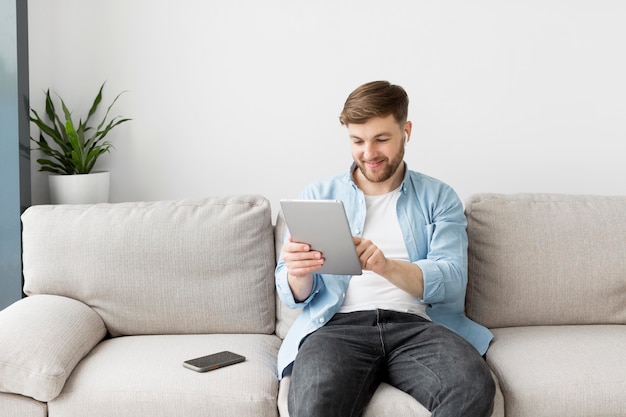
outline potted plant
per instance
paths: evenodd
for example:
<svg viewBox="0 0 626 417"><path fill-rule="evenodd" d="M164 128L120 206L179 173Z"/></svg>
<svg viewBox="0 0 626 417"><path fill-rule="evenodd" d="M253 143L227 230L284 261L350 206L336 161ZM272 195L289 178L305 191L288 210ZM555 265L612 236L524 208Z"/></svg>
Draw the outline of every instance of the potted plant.
<svg viewBox="0 0 626 417"><path fill-rule="evenodd" d="M61 97L57 94L62 110L58 115L49 88L45 94L45 112L48 121L46 123L32 107L30 121L40 129L39 139L30 138L38 146L36 150L43 152L43 157L36 160L40 165L39 171L49 172L50 197L53 204L76 204L108 202L109 186L109 172L92 172L95 164L99 157L111 150L112 144L104 139L113 128L132 119L116 116L107 122L110 110L123 92L118 94L107 109L100 123L96 126L90 125L91 118L96 112L102 100L102 94L105 83L103 82L84 122L81 118L77 125L72 118L72 114ZM51 142L44 137L48 136Z"/></svg>

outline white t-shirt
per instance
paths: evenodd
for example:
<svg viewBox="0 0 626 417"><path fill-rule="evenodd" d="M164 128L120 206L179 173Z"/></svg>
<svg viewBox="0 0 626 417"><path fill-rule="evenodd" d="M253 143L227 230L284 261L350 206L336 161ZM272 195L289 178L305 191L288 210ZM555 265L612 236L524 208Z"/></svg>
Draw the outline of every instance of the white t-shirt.
<svg viewBox="0 0 626 417"><path fill-rule="evenodd" d="M362 275L352 277L342 306L338 312L343 313L366 310L383 309L411 313L427 318L426 305L410 294L392 284L385 278L371 271L363 271ZM400 194L400 188L394 191L380 196L365 196L367 210L367 214L362 237L372 241L384 254L389 259L409 261L408 253L404 241L396 214L396 204Z"/></svg>

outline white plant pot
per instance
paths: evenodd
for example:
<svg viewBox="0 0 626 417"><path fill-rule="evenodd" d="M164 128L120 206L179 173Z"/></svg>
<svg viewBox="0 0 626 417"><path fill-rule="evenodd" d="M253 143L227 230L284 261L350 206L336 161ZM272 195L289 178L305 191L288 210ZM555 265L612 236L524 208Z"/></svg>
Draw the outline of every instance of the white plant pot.
<svg viewBox="0 0 626 417"><path fill-rule="evenodd" d="M61 175L49 175L48 178L51 204L82 204L105 203L109 202L110 172L94 172L89 174Z"/></svg>

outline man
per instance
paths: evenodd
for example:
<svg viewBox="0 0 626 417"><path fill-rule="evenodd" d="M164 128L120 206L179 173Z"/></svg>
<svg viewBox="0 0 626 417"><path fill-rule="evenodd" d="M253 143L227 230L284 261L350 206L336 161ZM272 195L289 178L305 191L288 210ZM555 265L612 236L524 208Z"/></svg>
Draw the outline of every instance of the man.
<svg viewBox="0 0 626 417"><path fill-rule="evenodd" d="M342 276L315 273L325 261L322 253L312 250L308 244L287 239L276 272L276 284L282 302L292 308L304 307L302 312L288 333L279 352L278 369L280 377L291 374L288 404L290 417L313 416L360 416L380 382L385 381L412 396L436 416L491 416L495 386L483 357L493 335L486 329L463 315L467 270L467 238L462 204L453 189L438 180L408 169L404 161L404 149L411 136L412 123L408 120L408 96L402 88L381 80L359 86L346 100L339 121L348 128L354 162L347 173L310 185L301 196L306 199L338 199L343 201L353 233L356 250L364 271L362 276Z"/></svg>

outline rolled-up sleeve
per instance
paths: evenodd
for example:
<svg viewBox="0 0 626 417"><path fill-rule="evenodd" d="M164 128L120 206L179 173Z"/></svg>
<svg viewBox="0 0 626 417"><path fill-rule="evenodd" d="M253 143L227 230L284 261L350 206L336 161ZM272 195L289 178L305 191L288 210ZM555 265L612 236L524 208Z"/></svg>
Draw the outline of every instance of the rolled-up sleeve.
<svg viewBox="0 0 626 417"><path fill-rule="evenodd" d="M426 239L426 254L414 262L422 269L424 280L424 293L422 301L429 304L455 302L460 298L464 298L467 281L467 245L466 222L462 205L453 191L449 189L440 199L437 209L427 214Z"/></svg>

